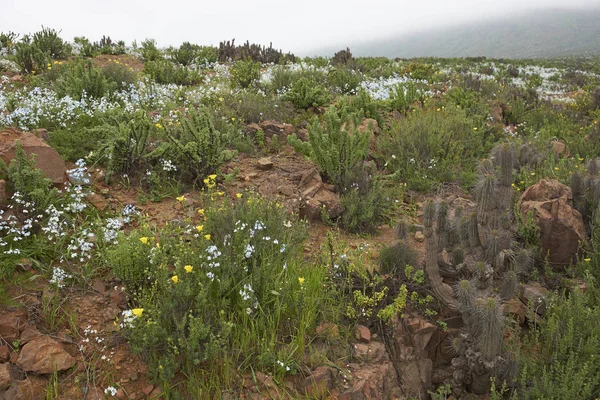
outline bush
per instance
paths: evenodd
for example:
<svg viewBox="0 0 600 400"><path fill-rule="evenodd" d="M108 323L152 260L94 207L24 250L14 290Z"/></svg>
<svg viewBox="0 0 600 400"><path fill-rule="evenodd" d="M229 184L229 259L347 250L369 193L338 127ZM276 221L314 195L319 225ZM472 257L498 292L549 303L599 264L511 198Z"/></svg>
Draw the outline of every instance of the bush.
<svg viewBox="0 0 600 400"><path fill-rule="evenodd" d="M343 210L341 218L341 224L343 228L350 232L357 233L373 233L383 221L383 216L386 209L386 195L381 184L373 175L374 171L369 171L368 168L361 167L357 167L344 177L345 182L341 191L340 199Z"/></svg>
<svg viewBox="0 0 600 400"><path fill-rule="evenodd" d="M204 371L212 377L211 382L229 382L229 365L237 365L230 371L244 370L250 366L282 376L289 370L294 370L305 351L309 332L315 329L327 293L322 287L327 272L319 266L301 267L297 257L303 253L301 243L305 234L304 228L289 221L286 210L275 203L251 196L235 202L225 201L218 209L216 204L205 212L190 234L184 227L168 226L152 238L133 231L129 240L120 241L115 251L125 255L130 244L136 249L143 245L151 252L152 267L145 268L146 285L136 292L133 299L138 317L132 317L128 324L127 336L134 351L141 354L149 363L151 376L158 382L170 381L178 369L188 376L196 371ZM183 397L198 398L198 387L181 388ZM202 390L203 395L211 394L214 387ZM131 266L136 273L141 272L140 266ZM147 245L140 242L142 236L147 238ZM196 390L195 394L186 394L186 390ZM215 362L225 367L214 369Z"/></svg>
<svg viewBox="0 0 600 400"><path fill-rule="evenodd" d="M153 259L152 254L154 244L152 240L152 236L149 231L132 231L128 236L122 232L117 236L117 246L109 247L104 254L104 258L107 266L111 268L113 273L126 287L130 291L134 291L149 286L149 282L148 277L154 276L157 266L152 264Z"/></svg>
<svg viewBox="0 0 600 400"><path fill-rule="evenodd" d="M59 32L49 28L42 27L42 30L33 34L32 43L33 46L43 53L48 55L52 59L65 59L70 55L71 51L70 45L58 36Z"/></svg>
<svg viewBox="0 0 600 400"><path fill-rule="evenodd" d="M474 172L477 161L487 153L491 147L493 138L488 138L485 132L465 116L465 111L461 109L441 109L440 111L432 110L414 111L402 120L393 122L391 130L383 133L378 137L379 162L393 172L396 177L409 184L412 189L421 190L429 190L436 183L457 181L461 175Z"/></svg>
<svg viewBox="0 0 600 400"><path fill-rule="evenodd" d="M187 116L180 120L181 125L167 128L165 132L168 142L162 144L148 156L154 159L160 159L171 160L176 167L181 179L185 181L201 187L204 177L215 172L220 165L229 158L229 153L225 150L233 136L228 130L222 132L216 129L212 117L206 108L201 108L197 111L193 111Z"/></svg>
<svg viewBox="0 0 600 400"><path fill-rule="evenodd" d="M250 58L246 60L237 61L231 69L231 74L232 78L231 81L233 86L236 87L247 88L255 84L260 78L260 63L252 61Z"/></svg>
<svg viewBox="0 0 600 400"><path fill-rule="evenodd" d="M228 119L233 118L238 118L247 123L259 123L264 120L287 121L291 121L296 115L293 105L286 101L282 101L275 97L258 93L246 92L241 92L236 95L226 96L222 104L226 107L224 112Z"/></svg>
<svg viewBox="0 0 600 400"><path fill-rule="evenodd" d="M323 86L316 84L308 78L303 77L296 81L296 82L288 92L283 97L284 99L289 101L300 109L307 109L310 107L319 107L327 105L329 102L329 96L326 90Z"/></svg>
<svg viewBox="0 0 600 400"><path fill-rule="evenodd" d="M155 61L159 60L163 58L161 53L159 49L157 48L155 39L145 39L142 43L140 50L140 55L141 53L142 59L146 62L151 61Z"/></svg>
<svg viewBox="0 0 600 400"><path fill-rule="evenodd" d="M308 125L309 142L300 142L295 135L290 135L287 140L294 146L295 150L304 154L312 159L317 165L328 181L335 185L338 189L343 190L345 185L353 183L347 180L347 176L357 168L361 168L363 162L368 156L370 134L367 129L362 133L357 132L357 128L361 121L362 114L349 114L342 110L338 110L334 107L324 115L324 123L322 125L316 117L312 125Z"/></svg>
<svg viewBox="0 0 600 400"><path fill-rule="evenodd" d="M62 75L61 79L57 81L56 90L57 94L61 97L69 96L74 99L80 100L85 96L91 98L101 98L113 92L117 87L116 82L110 82L106 77L103 70L99 68L93 67L90 60L86 61L82 60L69 64Z"/></svg>
<svg viewBox="0 0 600 400"><path fill-rule="evenodd" d="M356 94L360 86L361 81L362 83L362 78L361 74L346 68L336 68L328 74L328 84L333 88L335 92L343 94Z"/></svg>
<svg viewBox="0 0 600 400"><path fill-rule="evenodd" d="M146 74L156 82L160 84L192 85L202 82L203 78L201 74L197 70L189 69L183 66L177 65L168 60L162 59L147 61L144 66L144 73Z"/></svg>
<svg viewBox="0 0 600 400"><path fill-rule="evenodd" d="M418 253L405 242L401 241L391 246L382 248L379 255L380 272L383 274L391 274L397 277L400 273L404 274L405 266L416 266Z"/></svg>

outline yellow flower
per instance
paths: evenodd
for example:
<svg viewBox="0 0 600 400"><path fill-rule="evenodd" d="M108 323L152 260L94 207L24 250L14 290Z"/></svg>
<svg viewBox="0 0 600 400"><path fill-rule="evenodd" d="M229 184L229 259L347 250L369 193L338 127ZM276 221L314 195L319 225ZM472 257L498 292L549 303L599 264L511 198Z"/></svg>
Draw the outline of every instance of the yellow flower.
<svg viewBox="0 0 600 400"><path fill-rule="evenodd" d="M235 121L235 117L230 118L233 120L231 121Z"/></svg>
<svg viewBox="0 0 600 400"><path fill-rule="evenodd" d="M584 260L585 262L589 262L592 260L589 258L585 258Z"/></svg>
<svg viewBox="0 0 600 400"><path fill-rule="evenodd" d="M186 273L191 273L193 270L193 266L189 265L185 265L187 266L184 266L184 271L185 269Z"/></svg>
<svg viewBox="0 0 600 400"><path fill-rule="evenodd" d="M202 232L203 228L203 225L198 225L197 227L196 225L196 229L198 232Z"/></svg>
<svg viewBox="0 0 600 400"><path fill-rule="evenodd" d="M204 234L204 237L206 240L210 240L211 239L211 235L210 234L206 234L205 236Z"/></svg>
<svg viewBox="0 0 600 400"><path fill-rule="evenodd" d="M219 100L221 103L224 99L221 97L219 97L218 101Z"/></svg>
<svg viewBox="0 0 600 400"><path fill-rule="evenodd" d="M155 126L156 128L161 129L162 129L162 125L160 123L156 123Z"/></svg>
<svg viewBox="0 0 600 400"><path fill-rule="evenodd" d="M221 191L220 191L218 192L217 193L218 196L223 196L225 193Z"/></svg>
<svg viewBox="0 0 600 400"><path fill-rule="evenodd" d="M212 174L208 176L209 179L214 180L215 180L217 176L216 174Z"/></svg>
<svg viewBox="0 0 600 400"><path fill-rule="evenodd" d="M177 197L176 199L177 201L182 202L185 200L185 196L182 195L182 196Z"/></svg>
<svg viewBox="0 0 600 400"><path fill-rule="evenodd" d="M200 216L204 217L204 209L198 209L197 211Z"/></svg>
<svg viewBox="0 0 600 400"><path fill-rule="evenodd" d="M304 284L305 280L305 278L303 277L298 277L298 281L301 286Z"/></svg>
<svg viewBox="0 0 600 400"><path fill-rule="evenodd" d="M144 309L142 308L135 308L131 310L133 314L137 317L141 317L143 313Z"/></svg>
<svg viewBox="0 0 600 400"><path fill-rule="evenodd" d="M535 172L531 172L531 176L535 176Z"/></svg>
<svg viewBox="0 0 600 400"><path fill-rule="evenodd" d="M50 66L53 64L49 63L47 65L48 67L52 67Z"/></svg>
<svg viewBox="0 0 600 400"><path fill-rule="evenodd" d="M177 275L173 275L175 276L171 277L171 279L176 285L179 281L179 279Z"/></svg>
<svg viewBox="0 0 600 400"><path fill-rule="evenodd" d="M477 131L478 128L477 127L473 127L473 130L476 131Z"/></svg>
<svg viewBox="0 0 600 400"><path fill-rule="evenodd" d="M142 237L139 239L142 244L147 244L148 242L148 237Z"/></svg>
<svg viewBox="0 0 600 400"><path fill-rule="evenodd" d="M236 193L236 198L241 199L242 198L242 194L240 193Z"/></svg>
<svg viewBox="0 0 600 400"><path fill-rule="evenodd" d="M553 168L557 171L560 169L557 167Z"/></svg>

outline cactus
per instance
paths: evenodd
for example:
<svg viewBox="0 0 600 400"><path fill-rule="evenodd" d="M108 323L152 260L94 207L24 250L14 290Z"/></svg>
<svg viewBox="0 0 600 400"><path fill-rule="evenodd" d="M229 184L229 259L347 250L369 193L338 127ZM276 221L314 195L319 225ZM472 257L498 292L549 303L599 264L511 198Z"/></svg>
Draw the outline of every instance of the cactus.
<svg viewBox="0 0 600 400"><path fill-rule="evenodd" d="M428 201L425 206L424 208L423 219L424 227L427 229L431 229L433 225L433 221L435 216L435 205L432 201Z"/></svg>
<svg viewBox="0 0 600 400"><path fill-rule="evenodd" d="M478 336L478 346L484 359L489 362L493 361L500 353L502 346L502 340L504 324L504 316L502 312L502 307L500 299L493 296L485 298L479 298L475 301L474 308L478 329L477 328Z"/></svg>
<svg viewBox="0 0 600 400"><path fill-rule="evenodd" d="M500 184L503 186L511 186L513 179L513 171L515 163L515 154L513 145L508 143L504 143L497 146L493 149L492 153L494 157L495 164L500 167Z"/></svg>
<svg viewBox="0 0 600 400"><path fill-rule="evenodd" d="M504 276L504 280L502 288L501 287L500 295L503 300L508 300L514 296L518 288L519 283L517 275L514 270L509 270Z"/></svg>
<svg viewBox="0 0 600 400"><path fill-rule="evenodd" d="M498 181L495 174L489 173L480 178L476 185L475 192L475 196L477 200L478 204L478 210L481 215L485 215L485 211L486 212L493 209L495 205L495 200L494 196L496 189L498 185Z"/></svg>

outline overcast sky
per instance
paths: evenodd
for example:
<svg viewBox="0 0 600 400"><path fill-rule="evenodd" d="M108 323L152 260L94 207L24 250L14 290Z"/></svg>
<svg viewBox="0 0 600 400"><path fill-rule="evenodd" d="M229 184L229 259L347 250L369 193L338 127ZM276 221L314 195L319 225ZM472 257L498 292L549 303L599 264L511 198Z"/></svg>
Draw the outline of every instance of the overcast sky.
<svg viewBox="0 0 600 400"><path fill-rule="evenodd" d="M562 7L570 8L600 6L600 0L362 0L300 0L296 1L274 0L213 0L209 2L197 0L0 0L0 31L12 31L23 34L39 30L42 25L62 31L61 36L70 41L76 36L85 36L94 41L107 34L114 40L124 40L129 44L135 39L155 38L160 46L177 45L184 41L200 44L217 45L220 41L233 38L239 43L249 40L253 43L267 44L272 41L274 47L302 55L329 45L343 46L349 42L364 41L397 33L414 32L466 22L499 17L525 11Z"/></svg>

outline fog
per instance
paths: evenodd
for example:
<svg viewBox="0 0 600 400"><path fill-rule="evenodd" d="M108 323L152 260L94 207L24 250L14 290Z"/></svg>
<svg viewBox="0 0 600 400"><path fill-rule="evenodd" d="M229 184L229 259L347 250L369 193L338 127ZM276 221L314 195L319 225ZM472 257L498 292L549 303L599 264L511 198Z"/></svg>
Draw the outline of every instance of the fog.
<svg viewBox="0 0 600 400"><path fill-rule="evenodd" d="M351 42L359 42L395 34L411 33L471 22L491 19L551 8L573 8L600 7L600 0L431 0L427 1L387 0L307 0L301 1L253 0L200 1L184 0L159 1L153 0L0 0L0 31L11 31L23 34L37 31L43 26L61 30L61 36L70 41L76 36L85 36L94 42L106 34L114 40L125 40L129 45L134 39L139 42L146 38L155 38L161 47L179 44L184 41L207 45L217 45L220 41L235 38L238 43L247 41L269 45L271 41L275 47L301 55L311 54L317 49L337 45L341 47Z"/></svg>

